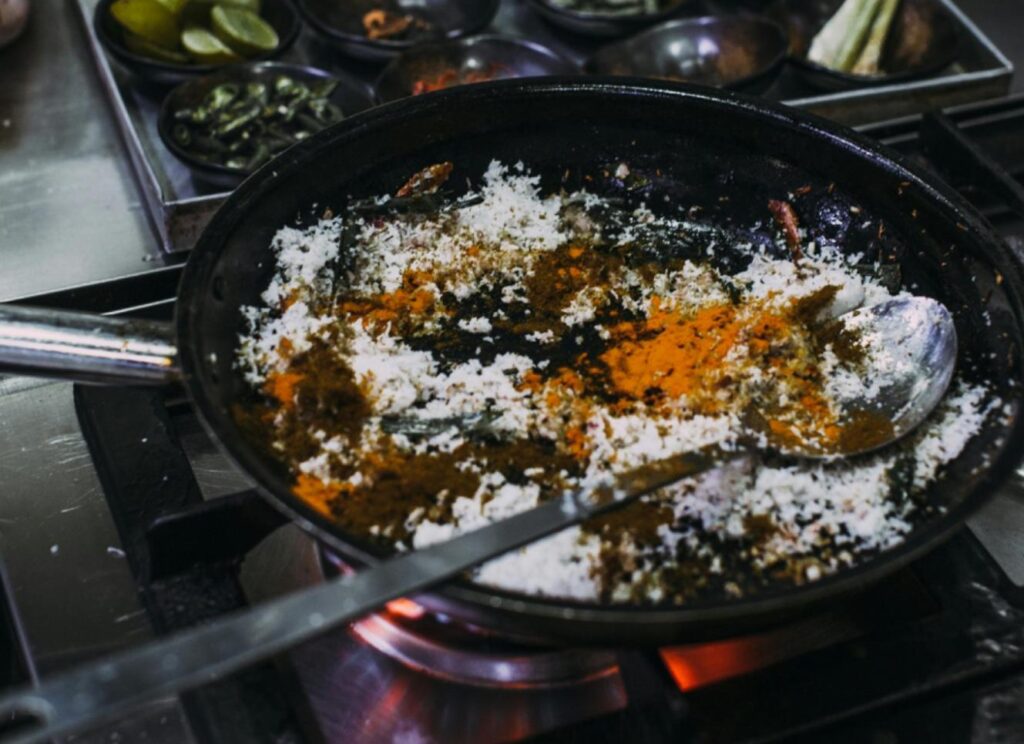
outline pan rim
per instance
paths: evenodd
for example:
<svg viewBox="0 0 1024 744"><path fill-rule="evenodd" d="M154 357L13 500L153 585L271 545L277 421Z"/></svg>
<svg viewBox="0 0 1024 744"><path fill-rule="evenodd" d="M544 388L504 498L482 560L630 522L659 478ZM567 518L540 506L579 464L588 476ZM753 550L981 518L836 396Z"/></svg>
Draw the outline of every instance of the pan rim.
<svg viewBox="0 0 1024 744"><path fill-rule="evenodd" d="M220 208L200 238L184 270L179 291L176 318L183 378L200 420L229 459L257 480L259 492L323 545L370 565L386 557L339 535L328 518L269 487L257 453L233 437L223 437L216 423L221 417L199 381L194 307L190 300L202 290L204 274L218 259L221 244L246 212L245 207L273 185L277 172L295 167L316 153L323 143L354 140L380 124L430 112L480 104L496 96L603 96L683 102L744 114L771 126L788 128L795 136L818 138L907 181L907 189L934 203L936 210L965 225L972 244L1017 278L1006 287L1014 320L1024 328L1024 302L1015 287L1024 284L1024 266L975 209L947 185L930 176L894 151L842 126L811 115L730 92L709 90L680 83L663 83L627 78L559 78L502 80L446 90L427 97L407 98L361 113L302 142L246 180ZM910 532L900 544L869 557L861 563L805 585L767 591L736 599L720 598L676 606L599 604L521 594L458 580L432 591L429 597L504 615L605 626L627 623L632 626L672 626L677 637L686 638L687 631L714 621L727 623L747 619L753 624L780 613L797 613L864 588L910 563L952 535L970 514L987 501L1014 470L1020 457L1004 445L964 499ZM1009 442L1024 437L1024 419L1018 408L1005 436Z"/></svg>

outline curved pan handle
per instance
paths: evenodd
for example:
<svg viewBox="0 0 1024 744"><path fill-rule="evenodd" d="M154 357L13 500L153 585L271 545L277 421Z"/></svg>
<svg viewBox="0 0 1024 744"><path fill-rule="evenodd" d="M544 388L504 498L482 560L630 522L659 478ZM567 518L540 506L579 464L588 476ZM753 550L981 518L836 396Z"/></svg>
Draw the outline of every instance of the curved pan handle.
<svg viewBox="0 0 1024 744"><path fill-rule="evenodd" d="M179 373L173 327L169 324L81 313L0 304L0 372L105 384L162 384L178 379Z"/></svg>
<svg viewBox="0 0 1024 744"><path fill-rule="evenodd" d="M743 453L710 449L682 454L625 473L610 484L599 484L590 490L549 500L536 507L433 546L400 555L363 571L281 597L211 622L42 680L36 689L28 688L0 696L0 744L27 744L86 729L111 720L146 701L196 687L273 656L336 627L359 618L397 597L410 596L491 558L596 515L618 508L641 496L680 479L703 472Z"/></svg>

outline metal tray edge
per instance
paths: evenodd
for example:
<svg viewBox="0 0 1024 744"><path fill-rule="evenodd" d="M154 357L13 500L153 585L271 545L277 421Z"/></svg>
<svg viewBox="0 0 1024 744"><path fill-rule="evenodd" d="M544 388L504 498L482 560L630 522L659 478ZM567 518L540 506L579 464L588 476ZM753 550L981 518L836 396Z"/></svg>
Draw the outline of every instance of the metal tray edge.
<svg viewBox="0 0 1024 744"><path fill-rule="evenodd" d="M177 251L170 238L167 222L166 208L175 202L166 202L158 180L150 165L126 107L111 66L92 27L92 9L86 0L69 0L77 9L99 77L113 110L115 120L122 135L126 139L125 146L147 207L147 212L164 252L172 253Z"/></svg>

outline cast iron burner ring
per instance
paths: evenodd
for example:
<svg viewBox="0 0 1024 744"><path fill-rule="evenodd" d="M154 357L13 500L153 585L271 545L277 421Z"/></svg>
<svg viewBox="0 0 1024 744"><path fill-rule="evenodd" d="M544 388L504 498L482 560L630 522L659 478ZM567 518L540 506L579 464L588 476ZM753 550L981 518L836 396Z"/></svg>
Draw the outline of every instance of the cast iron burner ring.
<svg viewBox="0 0 1024 744"><path fill-rule="evenodd" d="M356 622L349 629L353 635L378 651L411 669L446 681L481 687L526 689L559 687L590 682L597 679L618 674L616 656L610 651L536 647L502 637L489 630L462 623L445 616L429 612L411 600L401 599L388 604L387 609ZM352 573L353 569L329 549L320 547L320 563L326 577Z"/></svg>

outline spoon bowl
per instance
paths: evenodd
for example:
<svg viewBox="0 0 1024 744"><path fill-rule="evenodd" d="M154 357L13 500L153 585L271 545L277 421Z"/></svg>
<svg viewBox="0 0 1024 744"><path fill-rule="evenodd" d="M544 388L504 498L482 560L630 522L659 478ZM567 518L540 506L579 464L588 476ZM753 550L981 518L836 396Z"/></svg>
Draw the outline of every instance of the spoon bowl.
<svg viewBox="0 0 1024 744"><path fill-rule="evenodd" d="M852 310L838 317L847 330L855 333L865 352L864 380L867 384L867 392L858 384L858 394L843 395L841 386L836 387L841 420L867 421L870 425L860 426L856 438L842 438L834 448L789 444L773 447L785 454L808 459L825 459L864 454L883 448L906 436L922 424L943 398L952 380L957 358L957 336L952 316L944 305L928 297L900 297L869 307Z"/></svg>

